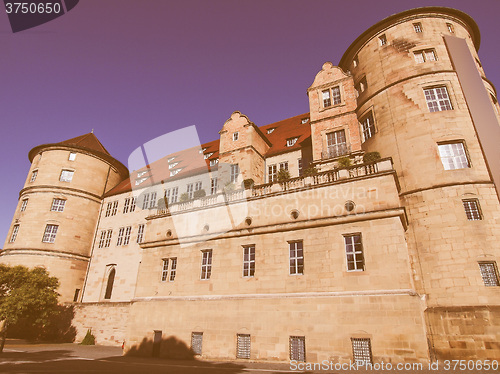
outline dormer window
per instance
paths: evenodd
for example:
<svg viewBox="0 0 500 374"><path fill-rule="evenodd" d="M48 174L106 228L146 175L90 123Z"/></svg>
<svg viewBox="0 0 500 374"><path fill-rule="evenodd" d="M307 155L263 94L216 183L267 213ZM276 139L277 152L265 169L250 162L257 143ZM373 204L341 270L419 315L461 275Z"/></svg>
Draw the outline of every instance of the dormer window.
<svg viewBox="0 0 500 374"><path fill-rule="evenodd" d="M176 167L179 163L180 162L177 162L169 164L169 169L172 169Z"/></svg>
<svg viewBox="0 0 500 374"><path fill-rule="evenodd" d="M233 141L237 141L239 137L239 133L238 132L234 132L236 133L233 133Z"/></svg>
<svg viewBox="0 0 500 374"><path fill-rule="evenodd" d="M383 46L387 44L387 39L384 33L383 35L379 36L379 42L380 46Z"/></svg>
<svg viewBox="0 0 500 374"><path fill-rule="evenodd" d="M170 171L170 176L174 176L179 173L182 169L183 168L180 168L176 169Z"/></svg>
<svg viewBox="0 0 500 374"><path fill-rule="evenodd" d="M218 158L216 158L211 160L210 161L210 166L214 166L218 164L219 161Z"/></svg>
<svg viewBox="0 0 500 374"><path fill-rule="evenodd" d="M172 157L171 157L167 159L167 163L168 161L169 163L173 161L176 157L176 156ZM201 151L200 152L201 154Z"/></svg>
<svg viewBox="0 0 500 374"><path fill-rule="evenodd" d="M148 177L144 177L142 178L136 179L135 184L137 186L144 182Z"/></svg>
<svg viewBox="0 0 500 374"><path fill-rule="evenodd" d="M301 120L301 124L305 124L305 123L309 122L309 118L304 118Z"/></svg>
<svg viewBox="0 0 500 374"><path fill-rule="evenodd" d="M337 105L341 103L341 97L339 85L334 87L327 90L323 90L322 92L323 108L327 108L331 106Z"/></svg>
<svg viewBox="0 0 500 374"><path fill-rule="evenodd" d="M207 149L205 146L204 148L200 149L199 152L200 154L205 152Z"/></svg>
<svg viewBox="0 0 500 374"><path fill-rule="evenodd" d="M298 138L299 137L297 137L293 138L287 139L287 147L292 147L297 142Z"/></svg>
<svg viewBox="0 0 500 374"><path fill-rule="evenodd" d="M267 129L267 134L271 134L275 129L276 128L271 128Z"/></svg>
<svg viewBox="0 0 500 374"><path fill-rule="evenodd" d="M207 159L211 157L214 153L212 152L210 153L204 154L204 159Z"/></svg>
<svg viewBox="0 0 500 374"><path fill-rule="evenodd" d="M137 173L137 178L139 178L146 174L148 172L146 171L142 171Z"/></svg>

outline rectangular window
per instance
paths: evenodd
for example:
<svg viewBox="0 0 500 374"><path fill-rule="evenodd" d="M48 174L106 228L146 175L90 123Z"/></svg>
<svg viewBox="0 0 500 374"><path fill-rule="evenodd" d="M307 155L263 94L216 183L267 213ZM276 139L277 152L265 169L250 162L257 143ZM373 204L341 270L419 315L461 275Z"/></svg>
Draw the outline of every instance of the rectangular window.
<svg viewBox="0 0 500 374"><path fill-rule="evenodd" d="M20 225L16 224L18 225L14 225L13 228L11 236L9 242L12 243L16 240Z"/></svg>
<svg viewBox="0 0 500 374"><path fill-rule="evenodd" d="M270 183L275 181L277 177L277 165L275 164L273 165L269 165L268 168L268 182Z"/></svg>
<svg viewBox="0 0 500 374"><path fill-rule="evenodd" d="M490 262L479 262L479 265L482 278L485 286L489 287L493 287L500 286L500 282L496 262L492 261L488 261Z"/></svg>
<svg viewBox="0 0 500 374"><path fill-rule="evenodd" d="M106 217L110 216L112 207L112 202L108 202L107 204L105 216Z"/></svg>
<svg viewBox="0 0 500 374"><path fill-rule="evenodd" d="M371 111L366 115L366 116L362 118L361 123L362 130L364 141L365 141L370 138L375 134L375 129L373 115Z"/></svg>
<svg viewBox="0 0 500 374"><path fill-rule="evenodd" d="M230 170L230 182L232 183L236 183L239 175L240 173L239 165L237 164L232 164Z"/></svg>
<svg viewBox="0 0 500 374"><path fill-rule="evenodd" d="M210 162L210 166L216 166L218 163L218 158L214 158L216 159L211 159Z"/></svg>
<svg viewBox="0 0 500 374"><path fill-rule="evenodd" d="M138 231L137 238L136 242L138 243L142 243L143 242L144 230L145 226L144 224L140 224L138 227Z"/></svg>
<svg viewBox="0 0 500 374"><path fill-rule="evenodd" d="M287 139L287 147L291 147L295 145L298 139L298 137L293 137L295 138L291 138Z"/></svg>
<svg viewBox="0 0 500 374"><path fill-rule="evenodd" d="M358 55L355 55L353 59L353 66L355 69L358 65L359 67L359 59Z"/></svg>
<svg viewBox="0 0 500 374"><path fill-rule="evenodd" d="M351 234L349 235L344 235L346 255L347 261L347 271L364 271L364 257L362 243L361 238L361 234Z"/></svg>
<svg viewBox="0 0 500 374"><path fill-rule="evenodd" d="M74 161L76 158L76 153L72 152L70 152L69 155L69 161Z"/></svg>
<svg viewBox="0 0 500 374"><path fill-rule="evenodd" d="M107 233L105 241L105 245L104 245L106 248L110 246L111 242L112 234L112 229L111 229L107 231Z"/></svg>
<svg viewBox="0 0 500 374"><path fill-rule="evenodd" d="M416 33L421 33L423 31L421 23L414 23L413 26Z"/></svg>
<svg viewBox="0 0 500 374"><path fill-rule="evenodd" d="M167 204L167 206L170 202L171 204L170 197L171 191L170 189L166 189L164 193L165 197L165 201Z"/></svg>
<svg viewBox="0 0 500 374"><path fill-rule="evenodd" d="M177 259L178 258L170 258L172 259L164 258L162 264L162 272L161 281L163 282L167 281L167 280L171 282L175 280L176 273ZM169 273L169 263L170 265L170 276Z"/></svg>
<svg viewBox="0 0 500 374"><path fill-rule="evenodd" d="M290 275L299 275L304 274L304 264L303 243L301 240L296 242L289 242L289 257L290 271Z"/></svg>
<svg viewBox="0 0 500 374"><path fill-rule="evenodd" d="M288 161L283 162L279 163L279 169L282 170L287 170L288 172Z"/></svg>
<svg viewBox="0 0 500 374"><path fill-rule="evenodd" d="M113 204L111 212L111 216L112 216L116 215L118 206L118 201L114 201Z"/></svg>
<svg viewBox="0 0 500 374"><path fill-rule="evenodd" d="M49 243L54 243L55 241L56 236L58 228L58 225L47 224L45 230L42 240L42 242Z"/></svg>
<svg viewBox="0 0 500 374"><path fill-rule="evenodd" d="M136 197L132 197L134 198L131 198L130 210L128 211L133 212L134 212L136 207Z"/></svg>
<svg viewBox="0 0 500 374"><path fill-rule="evenodd" d="M414 54L415 61L418 63L423 63L426 61L437 61L436 53L434 49L426 49L428 50L415 51Z"/></svg>
<svg viewBox="0 0 500 374"><path fill-rule="evenodd" d="M176 272L177 262L177 258L171 258L171 268L170 272L169 281L171 282L175 280Z"/></svg>
<svg viewBox="0 0 500 374"><path fill-rule="evenodd" d="M176 203L178 198L178 187L176 187L172 188L171 204L172 203Z"/></svg>
<svg viewBox="0 0 500 374"><path fill-rule="evenodd" d="M331 106L331 97L330 90L323 90L322 93L323 107L326 108Z"/></svg>
<svg viewBox="0 0 500 374"><path fill-rule="evenodd" d="M28 203L28 199L23 199L21 204L20 211L23 212L25 211Z"/></svg>
<svg viewBox="0 0 500 374"><path fill-rule="evenodd" d="M335 87L322 91L322 93L323 107L326 108L331 106L336 105L341 103L341 97L340 88L339 86L335 86Z"/></svg>
<svg viewBox="0 0 500 374"><path fill-rule="evenodd" d="M157 192L152 192L151 195L150 199L150 203L149 208L151 209L156 207L157 205Z"/></svg>
<svg viewBox="0 0 500 374"><path fill-rule="evenodd" d="M186 191L189 199L193 199L194 192L194 188L193 183L191 183L187 185L187 189Z"/></svg>
<svg viewBox="0 0 500 374"><path fill-rule="evenodd" d="M128 226L127 228L126 226L124 238L123 245L128 245L130 240L131 228L131 226Z"/></svg>
<svg viewBox="0 0 500 374"><path fill-rule="evenodd" d="M119 231L116 245L119 246L121 246L123 241L124 229L125 231L124 227L120 227L122 228L119 228Z"/></svg>
<svg viewBox="0 0 500 374"><path fill-rule="evenodd" d="M203 332L192 332L191 344L191 348L194 354L197 355L201 355L202 353Z"/></svg>
<svg viewBox="0 0 500 374"><path fill-rule="evenodd" d="M239 133L238 132L234 132L236 133L233 133L233 141L237 141L239 137Z"/></svg>
<svg viewBox="0 0 500 374"><path fill-rule="evenodd" d="M30 180L30 182L34 182L36 179L38 172L38 170L34 170L32 173Z"/></svg>
<svg viewBox="0 0 500 374"><path fill-rule="evenodd" d="M77 302L78 300L79 295L80 291L80 289L75 289L74 297L73 302Z"/></svg>
<svg viewBox="0 0 500 374"><path fill-rule="evenodd" d="M445 170L452 170L465 168L469 168L470 166L466 153L465 148L463 142L452 143L438 144L439 153L443 166Z"/></svg>
<svg viewBox="0 0 500 374"><path fill-rule="evenodd" d="M255 272L255 245L250 245L248 246L244 246L243 249L243 277L253 277Z"/></svg>
<svg viewBox="0 0 500 374"><path fill-rule="evenodd" d="M450 33L454 33L454 28L452 24L450 23L446 23L448 30Z"/></svg>
<svg viewBox="0 0 500 374"><path fill-rule="evenodd" d="M60 181L65 182L71 182L74 174L74 171L66 170L62 170L60 176Z"/></svg>
<svg viewBox="0 0 500 374"><path fill-rule="evenodd" d="M251 347L251 335L249 334L237 334L237 358L242 359L250 359Z"/></svg>
<svg viewBox="0 0 500 374"><path fill-rule="evenodd" d="M149 200L150 196L148 192L147 194L144 194L142 208L143 210L148 209L149 205Z"/></svg>
<svg viewBox="0 0 500 374"><path fill-rule="evenodd" d="M480 210L479 203L477 199L464 199L466 200L462 200L466 215L469 221L470 220L482 220L482 215Z"/></svg>
<svg viewBox="0 0 500 374"><path fill-rule="evenodd" d="M303 172L303 161L301 157L299 160L298 158L298 170L299 176L302 176Z"/></svg>
<svg viewBox="0 0 500 374"><path fill-rule="evenodd" d="M197 191L202 189L202 183L203 182L199 181L195 183L194 190Z"/></svg>
<svg viewBox="0 0 500 374"><path fill-rule="evenodd" d="M306 358L305 341L305 337L303 336L290 336L289 341L289 348L290 360L305 362Z"/></svg>
<svg viewBox="0 0 500 374"><path fill-rule="evenodd" d="M217 179L216 177L211 179L211 186L210 193L211 195L215 195L217 192Z"/></svg>
<svg viewBox="0 0 500 374"><path fill-rule="evenodd" d="M128 213L130 205L130 202L131 198L126 198L124 204L123 212L124 214Z"/></svg>
<svg viewBox="0 0 500 374"><path fill-rule="evenodd" d="M379 42L380 46L383 46L387 44L387 39L384 33L383 35L379 36Z"/></svg>
<svg viewBox="0 0 500 374"><path fill-rule="evenodd" d="M327 157L330 158L342 156L348 154L348 149L346 141L345 130L342 129L331 133L327 133Z"/></svg>
<svg viewBox="0 0 500 374"><path fill-rule="evenodd" d="M180 162L174 162L176 163L172 163L168 165L169 169L172 169L176 167L179 163Z"/></svg>
<svg viewBox="0 0 500 374"><path fill-rule="evenodd" d="M106 235L106 231L104 230L102 230L101 233L98 247L101 248L103 248L105 244Z"/></svg>
<svg viewBox="0 0 500 374"><path fill-rule="evenodd" d="M445 86L440 86L438 87L424 89L424 93L428 107L429 111L432 112L448 110L453 110L448 94L447 90Z"/></svg>
<svg viewBox="0 0 500 374"><path fill-rule="evenodd" d="M331 88L332 94L332 99L333 105L336 105L341 103L341 100L340 89L338 86Z"/></svg>
<svg viewBox="0 0 500 374"><path fill-rule="evenodd" d="M167 258L162 260L162 270L161 281L164 282L167 280L168 276L168 271L169 259Z"/></svg>
<svg viewBox="0 0 500 374"><path fill-rule="evenodd" d="M51 210L52 211L60 212L64 211L65 205L66 200L54 198L52 203Z"/></svg>
<svg viewBox="0 0 500 374"><path fill-rule="evenodd" d="M355 363L368 364L372 364L372 357L371 342L369 338L351 338L353 353L353 359Z"/></svg>
<svg viewBox="0 0 500 374"><path fill-rule="evenodd" d="M208 250L203 250L202 253L201 277L202 280L206 280L210 279L211 275L212 261L212 250L210 249Z"/></svg>

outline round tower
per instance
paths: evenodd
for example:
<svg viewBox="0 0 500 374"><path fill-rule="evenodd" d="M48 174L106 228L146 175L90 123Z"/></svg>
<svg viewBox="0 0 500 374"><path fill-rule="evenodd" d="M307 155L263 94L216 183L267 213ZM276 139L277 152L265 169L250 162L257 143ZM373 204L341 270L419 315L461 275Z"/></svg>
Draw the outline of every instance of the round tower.
<svg viewBox="0 0 500 374"><path fill-rule="evenodd" d="M81 136L58 143L41 145L34 148L28 153L31 166L25 184L19 195L19 201L8 236L0 256L0 261L9 265L42 266L59 279L60 286L58 291L61 295L60 302L77 301L81 290L91 253L91 249L103 194L115 186L128 176L128 171L124 165L112 158L92 132Z"/></svg>
<svg viewBox="0 0 500 374"><path fill-rule="evenodd" d="M384 157L392 157L398 174L401 202L407 209L409 224L407 239L417 290L424 302L431 352L436 357L458 357L456 347L465 348L459 355L474 355L486 346L487 336L479 337L485 330L473 314L480 312L493 324L495 319L490 313L500 314L500 310L492 311L491 306L500 306L500 288L492 284L498 281L497 263L500 259L499 201L472 120L470 104L460 83L447 40L456 38L464 40L486 91L491 110L498 116L498 105L495 89L485 76L477 53L480 42L479 28L471 17L457 10L439 7L427 7L409 10L389 17L371 27L353 42L341 59L339 66L351 72L358 94L356 111L363 135L363 149L367 152L377 151ZM471 332L475 328L474 339L464 339L464 332L456 333L457 320L459 325L469 323ZM498 321L491 331L499 331ZM459 315L466 310L469 315Z"/></svg>

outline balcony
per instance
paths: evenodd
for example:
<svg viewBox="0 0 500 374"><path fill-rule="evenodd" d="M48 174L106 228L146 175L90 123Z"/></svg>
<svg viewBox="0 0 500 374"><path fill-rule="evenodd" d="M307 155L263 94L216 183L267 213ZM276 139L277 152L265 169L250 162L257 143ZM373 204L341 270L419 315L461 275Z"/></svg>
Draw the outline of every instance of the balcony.
<svg viewBox="0 0 500 374"><path fill-rule="evenodd" d="M327 149L322 151L322 159L326 159L335 158L343 156L345 156L351 153L351 149L350 144L342 143L338 143L340 144L329 145Z"/></svg>
<svg viewBox="0 0 500 374"><path fill-rule="evenodd" d="M254 185L251 189L243 189L227 192L223 192L198 199L185 202L175 203L166 208L157 209L156 213L150 215L146 218L151 219L198 209L203 209L214 206L228 204L241 201L257 199L278 194L286 193L324 186L331 184L344 182L394 171L391 158L385 158L375 162L356 165L347 168L339 169L334 169L309 176L303 176L290 179L284 182L277 182L258 185Z"/></svg>

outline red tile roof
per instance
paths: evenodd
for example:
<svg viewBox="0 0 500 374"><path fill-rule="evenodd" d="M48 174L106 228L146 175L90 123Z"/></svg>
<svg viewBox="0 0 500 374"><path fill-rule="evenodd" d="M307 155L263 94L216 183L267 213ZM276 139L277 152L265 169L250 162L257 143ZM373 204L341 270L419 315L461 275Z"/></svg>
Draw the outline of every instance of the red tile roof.
<svg viewBox="0 0 500 374"><path fill-rule="evenodd" d="M219 140L215 140L210 142L202 144L201 148L195 147L167 155L145 167L130 173L130 177L124 180L111 190L107 192L105 196L110 196L130 191L134 188L143 188L160 183L163 181L173 181L206 172L210 169L209 162L219 158ZM306 140L310 139L311 131L309 120L309 113L305 113L294 117L260 127L259 128L265 137L270 141L271 145L270 149L266 152L265 157L269 157L301 149L302 145ZM298 138L293 146L287 147L287 139ZM171 176L171 171L181 169L177 174ZM173 168L169 168L169 164L176 164ZM267 133L269 129L275 129L269 134ZM142 178L148 178L137 184ZM307 118L307 122L303 123L301 122Z"/></svg>
<svg viewBox="0 0 500 374"><path fill-rule="evenodd" d="M73 146L77 146L91 150L103 153L110 155L110 154L105 148L102 144L93 133L89 133L77 137L60 142L60 144Z"/></svg>

